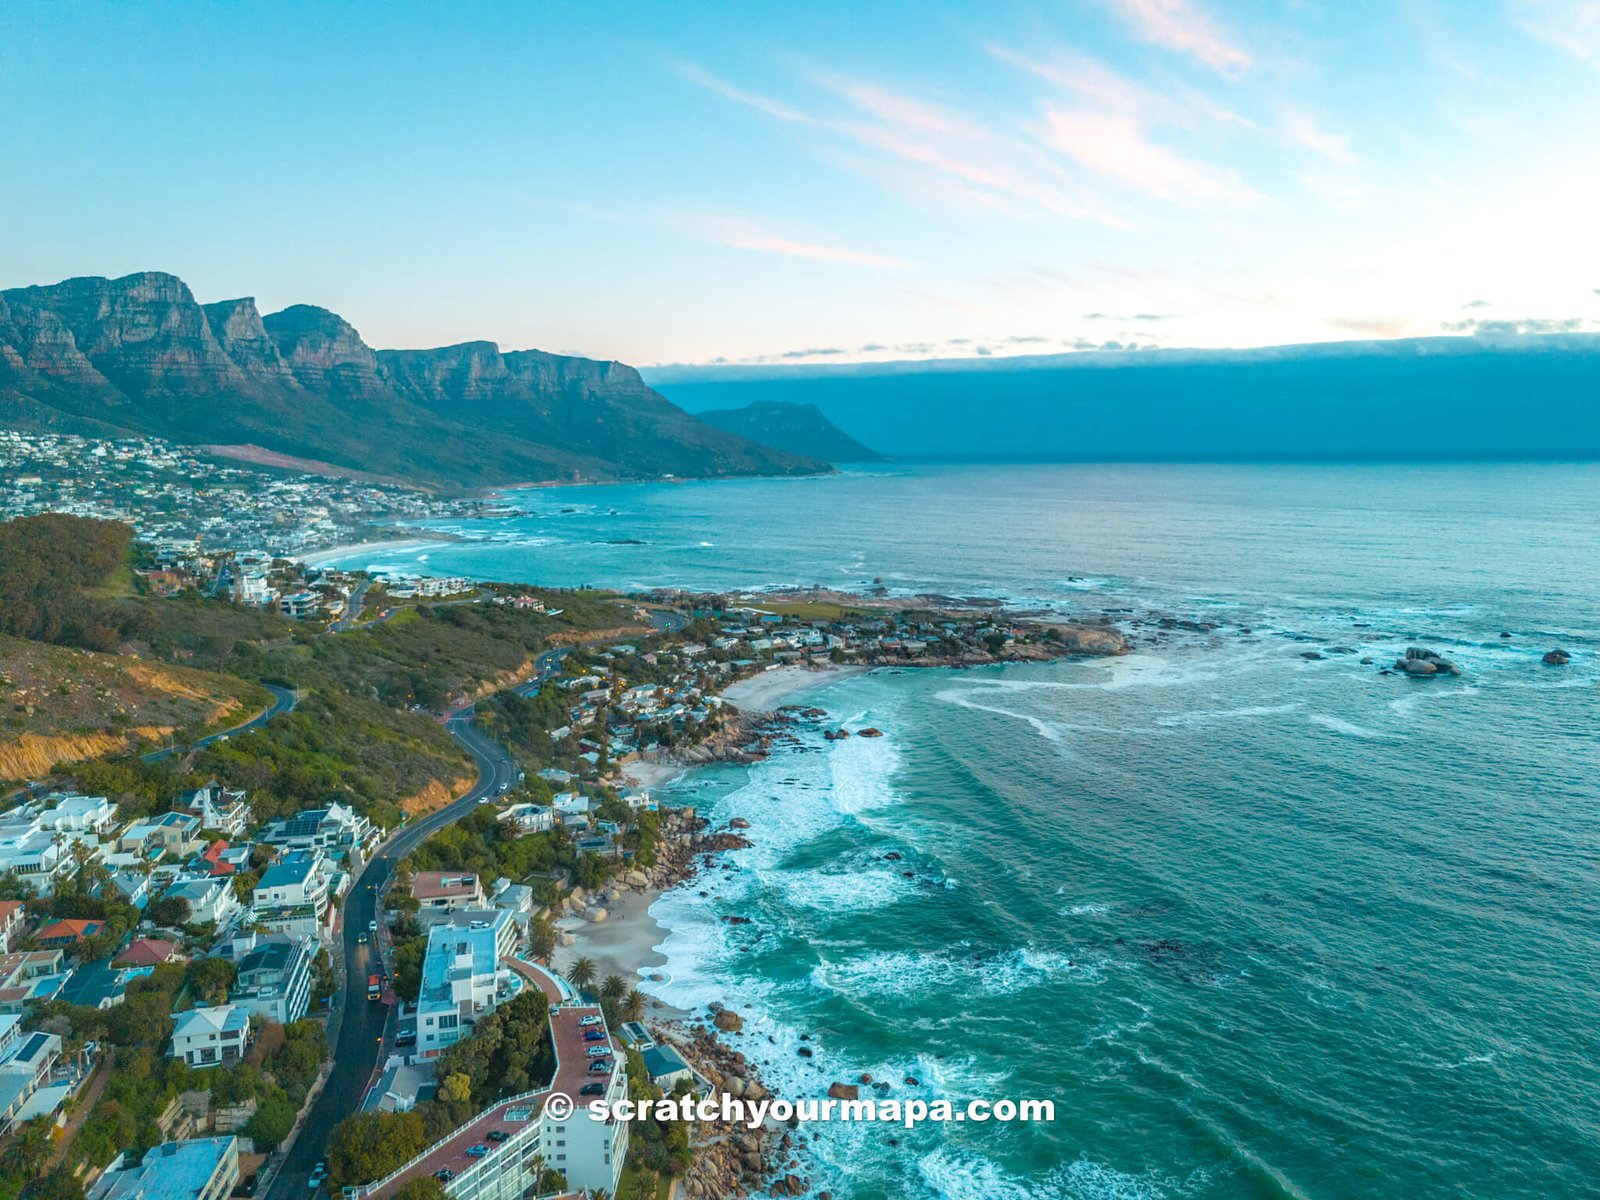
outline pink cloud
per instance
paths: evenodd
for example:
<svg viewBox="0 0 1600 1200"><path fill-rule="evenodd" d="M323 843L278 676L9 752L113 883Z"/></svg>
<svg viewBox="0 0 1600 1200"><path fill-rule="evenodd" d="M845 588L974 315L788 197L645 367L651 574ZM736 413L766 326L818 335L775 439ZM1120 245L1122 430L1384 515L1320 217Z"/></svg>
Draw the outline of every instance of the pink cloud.
<svg viewBox="0 0 1600 1200"><path fill-rule="evenodd" d="M709 240L728 247L781 256L844 264L900 268L911 265L904 260L890 256L852 250L788 238L765 231L751 222L731 219L713 218L699 222L707 228Z"/></svg>
<svg viewBox="0 0 1600 1200"><path fill-rule="evenodd" d="M1235 207L1250 207L1261 198L1229 173L1187 159L1148 140L1134 119L1123 115L1051 110L1047 114L1046 136L1050 144L1085 167L1156 198L1177 203L1200 204L1219 203Z"/></svg>
<svg viewBox="0 0 1600 1200"><path fill-rule="evenodd" d="M1113 6L1141 40L1180 53L1190 55L1223 74L1237 76L1253 65L1250 55L1227 39L1206 13L1188 0L1112 0Z"/></svg>

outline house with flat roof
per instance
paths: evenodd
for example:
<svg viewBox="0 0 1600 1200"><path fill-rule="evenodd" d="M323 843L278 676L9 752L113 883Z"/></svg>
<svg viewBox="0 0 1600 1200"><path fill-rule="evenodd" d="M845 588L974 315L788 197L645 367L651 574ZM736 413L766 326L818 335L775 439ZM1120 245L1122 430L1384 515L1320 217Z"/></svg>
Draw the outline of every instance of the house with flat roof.
<svg viewBox="0 0 1600 1200"><path fill-rule="evenodd" d="M119 853L134 855L144 861L154 861L167 856L181 858L193 852L200 843L199 834L201 827L198 816L184 812L169 812L134 822L118 836L116 848Z"/></svg>
<svg viewBox="0 0 1600 1200"><path fill-rule="evenodd" d="M348 807L335 803L325 808L306 810L292 816L271 822L260 833L259 840L283 849L317 851L336 859L342 855L352 852L362 856L379 837L379 832L367 818L361 816Z"/></svg>
<svg viewBox="0 0 1600 1200"><path fill-rule="evenodd" d="M412 878L411 895L422 908L446 910L465 908L482 908L484 897L477 875L472 873L437 871L417 871Z"/></svg>
<svg viewBox="0 0 1600 1200"><path fill-rule="evenodd" d="M29 1003L55 998L72 972L63 964L63 951L58 948L33 951L16 951L0 956L0 1013L20 1014Z"/></svg>
<svg viewBox="0 0 1600 1200"><path fill-rule="evenodd" d="M146 1151L142 1159L120 1154L88 1191L87 1200L225 1200L239 1182L238 1138L229 1136L165 1142Z"/></svg>
<svg viewBox="0 0 1600 1200"><path fill-rule="evenodd" d="M241 1005L228 1004L196 1008L173 1014L175 1022L169 1056L180 1059L193 1069L240 1062L243 1058L250 1038L250 1012Z"/></svg>
<svg viewBox="0 0 1600 1200"><path fill-rule="evenodd" d="M48 1081L51 1070L60 1056L62 1041L61 1036L51 1033L23 1031L20 1037L6 1048L4 1059L0 1059L0 1133L9 1132L16 1122L28 1100Z"/></svg>
<svg viewBox="0 0 1600 1200"><path fill-rule="evenodd" d="M521 978L501 965L503 939L515 935L515 925L509 913L492 909L492 915L479 920L477 913L460 925L454 920L434 926L429 932L417 1006L417 1055L431 1059L469 1034L477 1021L520 990Z"/></svg>
<svg viewBox="0 0 1600 1200"><path fill-rule="evenodd" d="M26 927L27 915L23 902L16 900L0 901L0 954L9 954Z"/></svg>
<svg viewBox="0 0 1600 1200"><path fill-rule="evenodd" d="M242 939L235 939L235 949L243 952L236 957L236 979L229 996L230 1002L247 1010L251 1014L286 1025L305 1016L309 1009L315 956L315 942L287 935L258 935L253 933Z"/></svg>
<svg viewBox="0 0 1600 1200"><path fill-rule="evenodd" d="M304 938L317 938L323 935L330 904L322 854L316 850L293 850L282 855L263 872L253 892L251 905L256 922L276 932Z"/></svg>

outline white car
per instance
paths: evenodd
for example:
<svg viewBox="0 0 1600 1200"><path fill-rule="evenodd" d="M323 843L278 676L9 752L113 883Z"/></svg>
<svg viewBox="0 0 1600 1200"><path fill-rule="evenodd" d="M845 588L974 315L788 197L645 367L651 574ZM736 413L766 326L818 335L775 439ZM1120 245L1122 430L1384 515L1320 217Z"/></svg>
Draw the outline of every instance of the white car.
<svg viewBox="0 0 1600 1200"><path fill-rule="evenodd" d="M378 928L378 924L376 920L371 920L368 927L369 932L376 932Z"/></svg>
<svg viewBox="0 0 1600 1200"><path fill-rule="evenodd" d="M609 1045L595 1045L587 1048L586 1054L592 1058L597 1058L610 1055L612 1052Z"/></svg>
<svg viewBox="0 0 1600 1200"><path fill-rule="evenodd" d="M579 1027L588 1027L600 1025L602 1022L602 1017L595 1015L591 1015L580 1018Z"/></svg>
<svg viewBox="0 0 1600 1200"><path fill-rule="evenodd" d="M319 1162L315 1167L309 1178L309 1189L314 1191L320 1187L327 1177L328 1173L326 1162Z"/></svg>

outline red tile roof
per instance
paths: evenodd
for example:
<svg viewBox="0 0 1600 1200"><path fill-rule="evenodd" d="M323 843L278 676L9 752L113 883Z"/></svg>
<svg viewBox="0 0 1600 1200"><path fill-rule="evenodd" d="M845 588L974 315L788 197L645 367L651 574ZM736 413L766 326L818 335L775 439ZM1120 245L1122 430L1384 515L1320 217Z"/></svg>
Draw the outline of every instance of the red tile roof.
<svg viewBox="0 0 1600 1200"><path fill-rule="evenodd" d="M103 927L104 923L98 920L78 919L62 919L38 929L36 936L40 942L61 941L79 941L98 933Z"/></svg>
<svg viewBox="0 0 1600 1200"><path fill-rule="evenodd" d="M173 958L178 952L178 945L161 939L135 939L113 961L118 965L141 966L158 964Z"/></svg>

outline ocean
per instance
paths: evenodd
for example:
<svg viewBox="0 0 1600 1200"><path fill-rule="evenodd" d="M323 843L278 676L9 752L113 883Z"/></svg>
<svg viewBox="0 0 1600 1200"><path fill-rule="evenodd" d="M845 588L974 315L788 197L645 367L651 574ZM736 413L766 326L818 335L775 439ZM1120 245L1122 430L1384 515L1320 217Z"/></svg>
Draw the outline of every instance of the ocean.
<svg viewBox="0 0 1600 1200"><path fill-rule="evenodd" d="M814 1095L868 1073L896 1095L1053 1099L1051 1124L810 1128L802 1155L815 1186L839 1197L1538 1197L1600 1195L1600 494L1600 465L891 466L818 479L591 487L511 493L520 515L448 526L456 540L347 562L553 584L709 588L803 584L986 596L1122 618L1137 644L1130 656L967 670L885 671L833 680L804 696L840 722L877 725L884 738L825 742L815 733L757 765L702 768L671 786L669 800L752 821L755 847L656 903L668 961L655 994L686 1008L726 1000L747 1018L742 1046L783 1095ZM1420 680L1378 673L1410 644L1432 647L1461 665L1460 677ZM1558 645L1574 655L1566 668L1540 663Z"/></svg>

